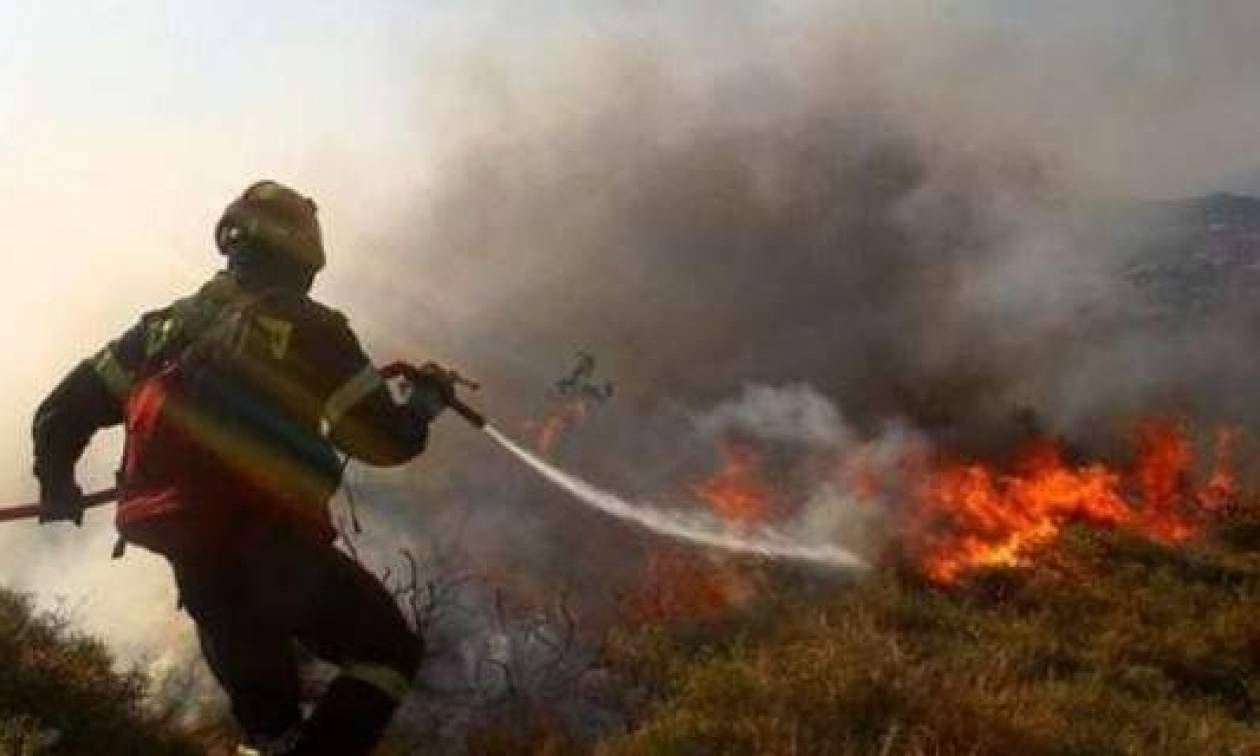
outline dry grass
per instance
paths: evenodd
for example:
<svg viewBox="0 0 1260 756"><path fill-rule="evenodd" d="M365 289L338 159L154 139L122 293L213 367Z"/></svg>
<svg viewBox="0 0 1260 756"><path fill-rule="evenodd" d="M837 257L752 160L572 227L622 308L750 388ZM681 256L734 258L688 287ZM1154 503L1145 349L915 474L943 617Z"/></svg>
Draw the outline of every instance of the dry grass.
<svg viewBox="0 0 1260 756"><path fill-rule="evenodd" d="M988 572L946 592L889 573L821 599L785 589L776 601L723 628L666 628L622 637L613 645L619 667L634 675L649 696L632 731L601 744L601 754L1260 754L1260 526L1246 518L1223 527L1210 544L1176 550L1117 534L1077 530L1039 559L1037 569Z"/></svg>
<svg viewBox="0 0 1260 756"><path fill-rule="evenodd" d="M547 711L519 711L512 730L475 732L463 746L470 753L568 754L593 750L606 756L645 754L1026 754L1260 754L1260 518L1246 516L1224 524L1208 542L1177 550L1121 534L1078 529L1038 558L1033 569L989 571L946 591L890 571L856 584L819 588L815 580L780 574L767 579L770 597L737 613L704 623L662 625L619 632L608 641L605 663L620 685L633 727L596 745L579 745ZM117 674L100 644L75 633L56 617L34 615L24 598L0 590L0 754L91 753L191 754L199 751L188 735L145 708L146 681L137 674Z"/></svg>

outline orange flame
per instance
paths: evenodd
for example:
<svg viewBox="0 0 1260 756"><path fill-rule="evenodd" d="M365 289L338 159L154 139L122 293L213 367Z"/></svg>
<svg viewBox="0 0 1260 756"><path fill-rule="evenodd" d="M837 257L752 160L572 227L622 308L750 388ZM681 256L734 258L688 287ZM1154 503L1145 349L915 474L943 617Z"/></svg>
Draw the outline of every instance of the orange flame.
<svg viewBox="0 0 1260 756"><path fill-rule="evenodd" d="M1048 440L1035 441L1022 451L1008 471L984 462L937 461L926 473L910 506L900 513L901 544L928 578L939 583L951 583L967 572L979 567L1022 564L1030 551L1053 540L1069 522L1083 522L1106 527L1122 527L1165 542L1181 542L1198 535L1209 512L1234 496L1235 482L1229 457L1234 444L1232 431L1218 434L1216 468L1205 486L1196 492L1189 485L1194 456L1184 427L1167 420L1147 420L1138 427L1136 460L1126 470L1099 462L1069 463L1060 445Z"/></svg>
<svg viewBox="0 0 1260 756"><path fill-rule="evenodd" d="M759 470L760 461L754 450L749 446L728 441L722 445L723 464L720 470L704 481L690 486L692 493L702 500L725 521L738 525L745 526L765 520L769 514L770 491Z"/></svg>
<svg viewBox="0 0 1260 756"><path fill-rule="evenodd" d="M621 607L624 618L632 622L660 622L684 618L701 621L710 621L719 617L731 607L742 604L758 592L755 577L729 564L711 561L696 555L686 555L658 549L649 555L646 578L641 587L623 601Z"/></svg>
<svg viewBox="0 0 1260 756"><path fill-rule="evenodd" d="M537 428L536 447L545 455L550 455L563 433L584 419L589 414L589 408L586 402L579 399L566 402L538 423L530 423Z"/></svg>
<svg viewBox="0 0 1260 756"><path fill-rule="evenodd" d="M1049 441L1040 441L1030 446L1017 460L1014 473L1004 473L984 463L941 462L921 483L911 509L905 513L902 536L906 548L917 557L923 574L939 583L952 582L965 571L979 567L1016 563L1026 550L1054 539L1066 521L1085 520L1110 526L1126 521L1130 512L1120 492L1122 476L1100 464L1074 467L1064 462L1061 448Z"/></svg>
<svg viewBox="0 0 1260 756"><path fill-rule="evenodd" d="M1217 430L1215 441L1215 463L1207 482L1197 495L1199 505L1204 509L1211 512L1218 512L1236 499L1238 486L1234 465L1240 434L1236 428L1223 427Z"/></svg>
<svg viewBox="0 0 1260 756"><path fill-rule="evenodd" d="M649 554L646 576L641 588L622 602L622 610L626 619L633 622L659 622L684 618L701 621L709 621L717 618L731 607L744 603L759 591L757 573L731 561L658 549ZM721 447L721 464L718 470L702 481L689 485L689 490L725 522L736 527L745 527L769 518L772 498L771 490L761 471L761 460L755 450L746 444L726 440Z"/></svg>
<svg viewBox="0 0 1260 756"><path fill-rule="evenodd" d="M1126 529L1166 543L1181 543L1201 533L1212 517L1239 496L1234 464L1240 433L1227 427L1216 432L1214 453L1202 486L1194 488L1195 453L1185 424L1165 419L1148 419L1138 424L1133 439L1134 454L1127 465L1075 458L1060 442L1045 437L1025 443L1006 464L940 455L931 458L922 447L907 451L902 459L879 461L868 448L860 448L838 461L837 477L857 499L871 505L890 502L896 548L924 578L948 586L981 567L1025 565L1071 523ZM623 612L633 621L710 620L759 592L765 586L758 574L732 562L661 550L650 554L643 587L623 603ZM782 494L769 484L759 452L748 443L727 441L722 444L720 469L688 489L728 523L739 528L765 522L784 512Z"/></svg>
<svg viewBox="0 0 1260 756"><path fill-rule="evenodd" d="M1188 478L1193 458L1189 443L1182 428L1167 419L1149 419L1140 424L1138 431L1138 454L1133 473L1141 494L1141 503L1139 531L1166 541L1183 541L1194 535L1198 529L1193 512L1187 508L1185 497L1189 483Z"/></svg>

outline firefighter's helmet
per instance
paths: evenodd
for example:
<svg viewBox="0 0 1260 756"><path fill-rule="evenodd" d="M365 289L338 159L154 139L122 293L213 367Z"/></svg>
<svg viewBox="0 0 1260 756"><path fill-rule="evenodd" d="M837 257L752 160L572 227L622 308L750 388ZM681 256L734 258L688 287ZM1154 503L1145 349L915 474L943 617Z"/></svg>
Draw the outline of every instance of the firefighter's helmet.
<svg viewBox="0 0 1260 756"><path fill-rule="evenodd" d="M275 181L265 180L253 184L238 198L227 207L215 230L215 239L220 252L230 257L244 250L256 250L264 254L281 254L301 267L313 272L321 270L326 262L320 229L316 215L317 207L314 201Z"/></svg>

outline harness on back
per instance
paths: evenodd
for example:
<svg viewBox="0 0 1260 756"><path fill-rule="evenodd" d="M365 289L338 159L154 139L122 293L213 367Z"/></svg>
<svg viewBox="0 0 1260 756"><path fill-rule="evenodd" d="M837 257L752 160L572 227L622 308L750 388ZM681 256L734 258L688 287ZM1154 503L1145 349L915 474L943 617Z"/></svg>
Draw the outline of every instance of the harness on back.
<svg viewBox="0 0 1260 756"><path fill-rule="evenodd" d="M116 522L121 538L162 554L221 547L277 520L290 523L317 539L331 543L335 535L326 504L340 485L343 465L332 445L315 430L288 414L264 391L263 382L273 386L294 381L285 368L294 324L267 314L268 293L250 294L238 289L221 298L198 296L177 303L167 315L150 324L146 339L145 366L124 401L126 437Z"/></svg>

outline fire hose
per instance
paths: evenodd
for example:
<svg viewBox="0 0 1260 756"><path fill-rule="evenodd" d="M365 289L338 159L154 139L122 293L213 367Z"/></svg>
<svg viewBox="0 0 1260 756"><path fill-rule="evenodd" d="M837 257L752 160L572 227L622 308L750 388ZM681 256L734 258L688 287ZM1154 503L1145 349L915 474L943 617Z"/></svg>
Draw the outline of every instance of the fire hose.
<svg viewBox="0 0 1260 756"><path fill-rule="evenodd" d="M4 508L0 508L0 522L17 520L37 517L41 513L42 505L38 503L32 503ZM114 487L84 495L80 501L85 508L100 506L117 500L119 493L118 488Z"/></svg>
<svg viewBox="0 0 1260 756"><path fill-rule="evenodd" d="M768 527L734 529L703 515L657 506L649 502L632 501L596 486L558 468L516 443L488 422L483 415L466 404L455 395L455 387L460 385L476 390L480 386L455 372L439 369L448 389L444 395L445 405L475 428L483 432L517 459L552 484L588 507L661 536L707 548L767 558L812 563L835 569L864 571L870 568L865 559L843 547L823 541L804 540ZM400 376L413 383L426 372L400 361L381 369L382 376L389 380ZM0 509L0 522L37 516L42 508L38 503ZM82 501L85 507L99 506L117 499L119 490L112 488L86 495ZM433 367L429 366L429 376L433 375Z"/></svg>

